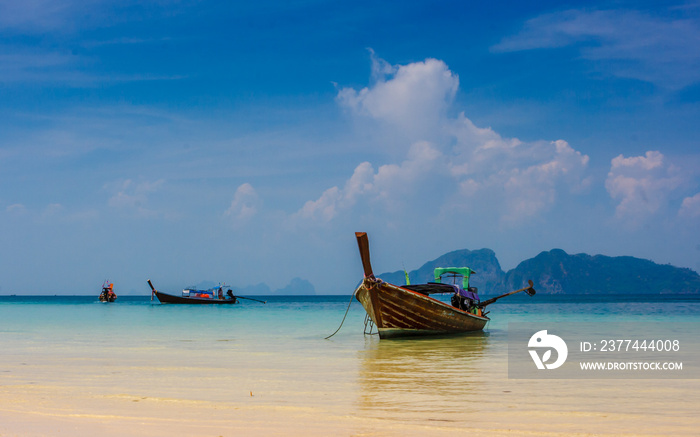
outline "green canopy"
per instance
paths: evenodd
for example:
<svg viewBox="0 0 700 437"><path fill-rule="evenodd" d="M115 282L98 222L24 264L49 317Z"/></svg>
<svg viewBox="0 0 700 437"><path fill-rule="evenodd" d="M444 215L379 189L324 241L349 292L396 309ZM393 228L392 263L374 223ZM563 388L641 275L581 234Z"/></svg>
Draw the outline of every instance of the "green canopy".
<svg viewBox="0 0 700 437"><path fill-rule="evenodd" d="M435 268L434 273L435 282L441 283L441 279L442 275L450 273L459 275L463 276L463 283L462 285L464 290L468 290L469 286L469 278L471 274L476 272L466 267L448 267L446 268Z"/></svg>

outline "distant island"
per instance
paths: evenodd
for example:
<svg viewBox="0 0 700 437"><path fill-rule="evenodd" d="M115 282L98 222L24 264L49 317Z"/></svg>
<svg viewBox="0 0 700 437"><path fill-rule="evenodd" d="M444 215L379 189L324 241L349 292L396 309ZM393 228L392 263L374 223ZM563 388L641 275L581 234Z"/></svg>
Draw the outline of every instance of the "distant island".
<svg viewBox="0 0 700 437"><path fill-rule="evenodd" d="M435 267L454 267L467 266L478 272L470 279L470 285L478 287L480 294L492 295L522 287L528 279L532 279L538 293L549 294L700 294L700 275L691 269L657 264L652 261L628 256L611 257L602 255L575 254L571 255L560 249L542 252L535 257L522 262L515 268L507 272L503 271L495 254L491 249L470 250L464 249L447 253L434 260L428 262L418 269L408 272L411 283L423 283L433 281L433 271ZM399 285L406 283L404 270L377 275L382 279Z"/></svg>
<svg viewBox="0 0 700 437"><path fill-rule="evenodd" d="M434 281L433 270L437 267L469 267L477 272L471 277L470 285L477 287L481 295L493 295L523 287L528 279L532 279L538 293L558 295L571 294L618 294L622 295L641 294L700 294L700 275L691 269L658 264L648 260L627 256L612 257L601 255L576 254L571 255L560 249L545 251L530 259L524 261L508 272L503 271L493 250L485 248L478 250L457 250L445 254L408 273L411 283L424 283ZM264 283L242 286L230 286L239 295L317 295L314 284L305 279L294 278L284 287L274 290ZM379 278L398 285L405 284L405 272L401 270L379 274ZM211 288L217 284L210 281L204 281L196 285L200 288Z"/></svg>

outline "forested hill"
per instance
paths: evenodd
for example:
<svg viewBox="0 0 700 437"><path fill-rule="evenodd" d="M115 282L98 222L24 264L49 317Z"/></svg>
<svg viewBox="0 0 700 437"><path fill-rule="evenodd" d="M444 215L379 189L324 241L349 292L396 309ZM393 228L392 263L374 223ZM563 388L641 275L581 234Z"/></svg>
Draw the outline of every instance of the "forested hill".
<svg viewBox="0 0 700 437"><path fill-rule="evenodd" d="M415 270L409 272L410 283L422 283L434 281L433 273L434 267L469 267L477 272L470 280L470 286L477 286L481 295L493 295L523 287L528 279L532 279L538 292L549 294L700 294L700 275L691 269L657 264L648 260L626 256L612 257L601 255L576 254L571 255L560 249L543 252L533 258L523 261L515 268L507 272L503 271L494 252L488 248L473 251L464 249L447 253ZM405 283L405 275L403 270L379 275L380 279L400 285Z"/></svg>

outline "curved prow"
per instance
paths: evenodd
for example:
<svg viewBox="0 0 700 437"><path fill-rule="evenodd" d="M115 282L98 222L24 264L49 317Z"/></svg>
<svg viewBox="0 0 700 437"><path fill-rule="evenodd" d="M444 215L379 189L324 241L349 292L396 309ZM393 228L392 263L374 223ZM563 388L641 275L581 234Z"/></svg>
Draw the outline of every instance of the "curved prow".
<svg viewBox="0 0 700 437"><path fill-rule="evenodd" d="M149 285L153 292L157 291L156 290L151 282L151 281L149 278L147 281Z"/></svg>
<svg viewBox="0 0 700 437"><path fill-rule="evenodd" d="M361 258L364 271L364 275L366 278L370 277L374 277L371 265L370 259L369 244L367 234L364 232L357 232L355 233Z"/></svg>

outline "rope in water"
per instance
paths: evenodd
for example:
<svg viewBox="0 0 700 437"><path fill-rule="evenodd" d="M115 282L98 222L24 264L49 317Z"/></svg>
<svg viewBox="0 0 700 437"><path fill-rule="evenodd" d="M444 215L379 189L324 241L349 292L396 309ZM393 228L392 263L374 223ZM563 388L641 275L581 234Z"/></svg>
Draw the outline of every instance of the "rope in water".
<svg viewBox="0 0 700 437"><path fill-rule="evenodd" d="M328 339L335 335L341 328L345 320L348 313L353 300L354 295L355 297L355 292L353 292L350 298L350 300L344 316L342 320L340 325L334 333L324 338L324 339Z"/></svg>

